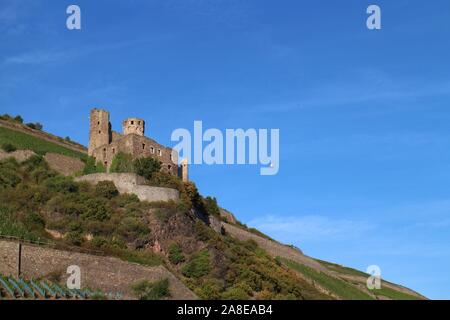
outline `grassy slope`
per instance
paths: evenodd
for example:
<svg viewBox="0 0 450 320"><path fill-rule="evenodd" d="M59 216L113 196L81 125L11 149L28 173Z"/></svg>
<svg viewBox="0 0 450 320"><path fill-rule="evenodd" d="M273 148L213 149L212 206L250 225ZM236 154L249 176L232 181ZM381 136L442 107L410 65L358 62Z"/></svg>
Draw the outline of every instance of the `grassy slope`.
<svg viewBox="0 0 450 320"><path fill-rule="evenodd" d="M27 134L9 129L4 127L0 127L0 145L4 143L10 143L14 145L17 149L28 149L42 155L48 152L56 153L68 156L82 159L86 159L87 155L64 147L55 143L50 142Z"/></svg>
<svg viewBox="0 0 450 320"><path fill-rule="evenodd" d="M372 297L345 281L344 280L335 278L306 266L297 263L286 259L281 258L281 262L282 261L290 268L298 272L317 283L324 288L344 299L355 300L369 300L373 299Z"/></svg>
<svg viewBox="0 0 450 320"><path fill-rule="evenodd" d="M342 278L336 278L310 268L285 259L281 259L287 266L301 273L311 279L315 281L320 285L344 299L373 299L370 295L357 288L357 285L365 285L365 282L361 282L356 280L350 282L348 279ZM421 298L382 285L386 281L382 281L381 289L373 290L372 293L378 298L383 298L383 297L395 300L417 300ZM317 260L325 266L326 266L328 270L336 272L343 275L348 275L367 278L369 275L361 271L325 261Z"/></svg>

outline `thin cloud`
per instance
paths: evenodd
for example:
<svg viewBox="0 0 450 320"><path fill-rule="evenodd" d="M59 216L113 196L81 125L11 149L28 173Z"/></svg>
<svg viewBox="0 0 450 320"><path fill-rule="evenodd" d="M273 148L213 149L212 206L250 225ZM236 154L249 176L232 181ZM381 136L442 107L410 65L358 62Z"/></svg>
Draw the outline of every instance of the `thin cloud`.
<svg viewBox="0 0 450 320"><path fill-rule="evenodd" d="M345 240L357 238L374 229L377 226L370 222L349 220L345 219L332 219L324 216L312 215L296 217L285 217L272 215L269 215L250 221L249 225L262 231L283 242L290 243L301 243L304 241L328 241Z"/></svg>

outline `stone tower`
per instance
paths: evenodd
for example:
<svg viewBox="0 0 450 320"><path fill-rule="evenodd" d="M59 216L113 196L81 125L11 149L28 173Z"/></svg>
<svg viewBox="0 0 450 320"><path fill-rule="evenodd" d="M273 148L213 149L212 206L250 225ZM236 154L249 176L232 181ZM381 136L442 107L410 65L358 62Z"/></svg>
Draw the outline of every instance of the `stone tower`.
<svg viewBox="0 0 450 320"><path fill-rule="evenodd" d="M106 145L110 143L111 132L111 128L109 118L109 114L107 111L99 109L92 109L90 115L90 125L89 138L88 155L91 156L93 155L93 150L101 146Z"/></svg>
<svg viewBox="0 0 450 320"><path fill-rule="evenodd" d="M183 159L181 162L181 174L182 180L183 182L187 182L189 181L188 172L188 161L187 159Z"/></svg>
<svg viewBox="0 0 450 320"><path fill-rule="evenodd" d="M145 122L143 119L137 118L129 118L123 121L123 134L126 135L131 134L135 134L140 136L144 136L145 132Z"/></svg>

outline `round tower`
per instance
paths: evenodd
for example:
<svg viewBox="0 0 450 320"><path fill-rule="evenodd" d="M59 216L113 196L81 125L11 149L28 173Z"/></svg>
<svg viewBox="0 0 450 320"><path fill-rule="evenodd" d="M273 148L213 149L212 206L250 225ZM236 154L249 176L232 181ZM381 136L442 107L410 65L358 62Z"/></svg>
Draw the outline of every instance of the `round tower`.
<svg viewBox="0 0 450 320"><path fill-rule="evenodd" d="M145 130L145 122L143 119L137 118L129 118L123 121L123 134L125 135L132 134L136 134L142 136L144 136Z"/></svg>

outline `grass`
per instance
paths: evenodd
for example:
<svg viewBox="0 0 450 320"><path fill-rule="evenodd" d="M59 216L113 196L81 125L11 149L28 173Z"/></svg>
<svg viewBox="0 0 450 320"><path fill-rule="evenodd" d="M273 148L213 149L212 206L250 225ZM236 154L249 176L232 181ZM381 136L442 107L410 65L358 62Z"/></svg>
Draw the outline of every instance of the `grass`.
<svg viewBox="0 0 450 320"><path fill-rule="evenodd" d="M372 297L343 280L332 277L322 272L317 271L311 268L283 258L279 258L282 262L290 268L302 274L308 278L314 281L321 286L331 292L337 295L343 299L350 300L372 300Z"/></svg>
<svg viewBox="0 0 450 320"><path fill-rule="evenodd" d="M344 274L356 276L368 277L369 275L368 274L358 270L346 267L333 263L325 261L318 259L314 259L323 265L328 269L332 271L335 271L339 273Z"/></svg>
<svg viewBox="0 0 450 320"><path fill-rule="evenodd" d="M421 300L419 297L415 296L399 291L383 286L382 282L381 289L377 289L371 291L377 296L382 296L395 300Z"/></svg>
<svg viewBox="0 0 450 320"><path fill-rule="evenodd" d="M48 152L60 154L67 156L83 159L87 159L87 155L83 153L72 150L59 145L55 143L50 142L22 132L17 131L2 127L0 127L0 144L4 144L8 143L14 146L18 149L28 149L33 151L38 154L43 155Z"/></svg>
<svg viewBox="0 0 450 320"><path fill-rule="evenodd" d="M419 300L420 298L416 296L412 295L384 286L383 287L383 283L387 283L396 285L390 282L384 281L382 283L382 288L378 290L374 290L370 291L377 296L383 296L395 300ZM346 275L359 276L366 278L370 275L358 270L346 267L336 264L321 260L315 259L320 263L329 269L329 270L338 272L338 273Z"/></svg>

